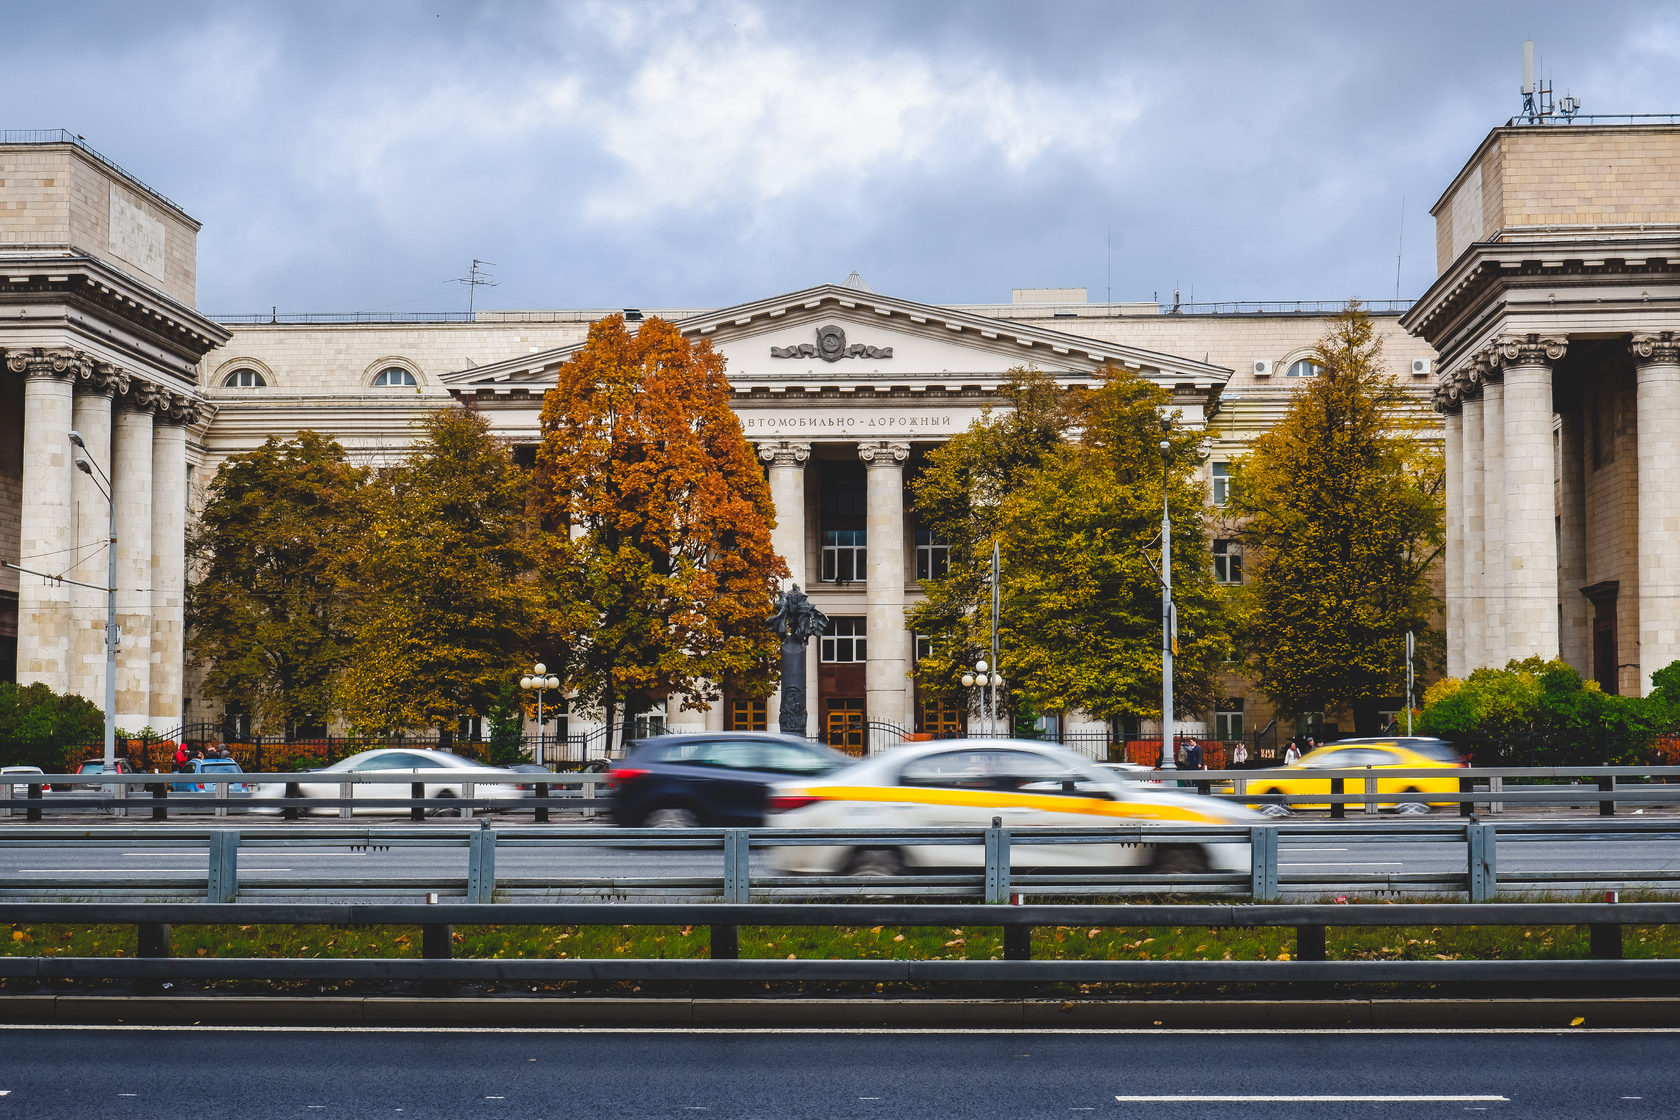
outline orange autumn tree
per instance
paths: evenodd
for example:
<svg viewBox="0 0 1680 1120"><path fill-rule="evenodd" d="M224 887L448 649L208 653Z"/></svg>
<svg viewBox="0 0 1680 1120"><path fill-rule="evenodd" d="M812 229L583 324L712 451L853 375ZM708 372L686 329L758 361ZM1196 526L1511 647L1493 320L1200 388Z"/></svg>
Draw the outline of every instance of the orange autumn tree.
<svg viewBox="0 0 1680 1120"><path fill-rule="evenodd" d="M561 605L566 685L576 699L611 716L621 705L627 717L680 693L684 709L704 710L719 700L724 685L740 695L766 696L774 685L776 640L766 623L786 565L771 547L773 508L764 475L730 406L723 359L707 341L692 345L672 324L654 317L632 332L619 314L593 324L585 346L559 369L557 386L545 396L535 490L549 555L545 568Z"/></svg>

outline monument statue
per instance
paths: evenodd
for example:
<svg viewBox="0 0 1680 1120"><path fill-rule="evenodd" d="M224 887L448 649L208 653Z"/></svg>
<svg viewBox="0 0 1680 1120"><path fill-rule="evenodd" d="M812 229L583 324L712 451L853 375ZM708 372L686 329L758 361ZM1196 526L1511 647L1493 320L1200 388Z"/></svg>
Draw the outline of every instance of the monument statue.
<svg viewBox="0 0 1680 1120"><path fill-rule="evenodd" d="M807 647L810 638L825 633L829 626L829 618L813 606L795 583L778 597L776 609L766 622L781 639L780 661L781 693L779 728L784 734L806 736L808 718L805 693Z"/></svg>

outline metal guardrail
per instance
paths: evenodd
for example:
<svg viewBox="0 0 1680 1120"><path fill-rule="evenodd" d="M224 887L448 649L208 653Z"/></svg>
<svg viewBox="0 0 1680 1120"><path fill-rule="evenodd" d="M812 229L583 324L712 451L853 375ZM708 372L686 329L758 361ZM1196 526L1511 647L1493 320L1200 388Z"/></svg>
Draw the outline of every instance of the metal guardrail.
<svg viewBox="0 0 1680 1120"><path fill-rule="evenodd" d="M732 903L822 898L949 897L1000 903L1014 899L1188 895L1241 897L1264 903L1288 896L1463 894L1470 901L1611 889L1673 889L1680 884L1680 869L1500 869L1499 852L1545 843L1680 841L1680 821L1569 821L1276 824L1254 826L1168 825L1012 830L1001 827L893 830L502 828L285 826L244 830L179 828L83 829L49 827L0 829L0 847L104 852L100 867L111 868L115 849L203 851L201 868L143 875L111 872L95 877L75 868L0 881L0 899L44 901L63 898L202 899L223 905L259 897L313 899L331 895L412 900L432 896L514 906L558 899L709 899ZM783 844L861 847L985 846L984 866L965 873L821 877L754 872L752 853ZM1014 866L1011 847L1095 843L1167 846L1246 844L1252 856L1248 872L1163 873L1144 868L1042 871ZM406 877L278 874L241 877L240 862L248 854L311 848L369 852L427 848L461 852L455 867ZM1283 856L1327 842L1428 845L1452 854L1434 870L1306 870L1285 866ZM545 870L576 867L568 848L676 849L718 855L717 872L584 874ZM511 875L497 870L499 853L542 853L542 874Z"/></svg>
<svg viewBox="0 0 1680 1120"><path fill-rule="evenodd" d="M0 976L38 980L168 980L583 981L1189 983L1365 982L1499 985L1671 983L1680 979L1680 959L1623 960L1624 927L1680 923L1680 903L1347 906L908 905L874 902L845 904L531 905L121 905L106 903L49 904L0 902L0 919L11 923L132 924L138 928L138 958L0 957ZM900 926L1002 927L1003 960L845 960L739 959L738 929L742 926ZM1327 930L1342 927L1411 927L1571 925L1589 927L1592 960L1328 960ZM711 959L452 959L453 925L709 926ZM1058 927L1290 928L1295 930L1296 951L1289 960L1032 960L1033 928ZM422 958L171 958L172 926L234 924L408 925L422 928Z"/></svg>

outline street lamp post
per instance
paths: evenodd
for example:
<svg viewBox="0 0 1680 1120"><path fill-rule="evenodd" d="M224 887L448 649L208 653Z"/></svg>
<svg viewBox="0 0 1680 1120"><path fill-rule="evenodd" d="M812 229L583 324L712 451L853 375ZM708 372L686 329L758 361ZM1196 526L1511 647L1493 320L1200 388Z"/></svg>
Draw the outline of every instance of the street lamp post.
<svg viewBox="0 0 1680 1120"><path fill-rule="evenodd" d="M115 598L117 539L115 524L115 509L109 476L92 462L82 436L73 429L69 434L69 440L77 450L74 466L89 476L108 504L108 564L106 594L107 601L105 695L105 711L103 761L103 773L108 775L116 773L115 740L115 661L119 636L117 627Z"/></svg>
<svg viewBox="0 0 1680 1120"><path fill-rule="evenodd" d="M1163 590L1162 616L1163 620L1162 649L1163 678L1162 687L1162 739L1159 768L1176 769L1173 732L1174 722L1173 671L1175 616L1172 595L1170 496L1170 441L1163 438L1159 445L1163 468L1163 504L1161 534L1161 579ZM1161 423L1164 434L1170 434L1172 426L1171 416L1162 416Z"/></svg>
<svg viewBox="0 0 1680 1120"><path fill-rule="evenodd" d="M1001 675L984 660L978 660L972 672L964 674L960 681L965 688L979 687L983 690L980 695L983 735L995 735L997 722L997 689L1004 685Z"/></svg>
<svg viewBox="0 0 1680 1120"><path fill-rule="evenodd" d="M547 673L546 666L540 662L533 665L533 674L520 677L520 688L535 691L537 695L538 715L538 741L535 761L541 764L547 764L544 752L544 695L546 690L558 688L560 683L557 678Z"/></svg>

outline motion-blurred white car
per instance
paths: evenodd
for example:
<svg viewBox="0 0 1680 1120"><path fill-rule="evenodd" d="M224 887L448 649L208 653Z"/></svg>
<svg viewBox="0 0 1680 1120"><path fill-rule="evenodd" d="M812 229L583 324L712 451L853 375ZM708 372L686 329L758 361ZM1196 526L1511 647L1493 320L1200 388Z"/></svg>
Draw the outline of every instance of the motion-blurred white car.
<svg viewBox="0 0 1680 1120"><path fill-rule="evenodd" d="M1176 825L1255 825L1267 823L1259 813L1216 799L1149 788L1130 781L1060 746L1019 741L958 740L907 746L865 760L825 778L779 784L769 799L767 825L787 829L984 828L996 817L1011 831L1011 868L1143 867L1160 874L1249 871L1251 857L1247 834L1199 842L1152 843L1146 835L1149 828ZM771 860L789 873L879 875L933 868L973 868L985 866L982 844L775 845ZM1121 827L1146 834L1108 842L1033 844L1020 831L1040 827Z"/></svg>
<svg viewBox="0 0 1680 1120"><path fill-rule="evenodd" d="M341 774L376 775L380 780L356 782L349 787L353 800L409 799L415 782L423 783L426 799L492 798L501 800L531 797L531 788L524 775L484 765L443 750L383 748L358 753L326 767L298 774L295 781L285 784L267 783L259 787L254 798L257 802L289 796L308 798L342 798ZM355 815L407 815L411 810L407 806L353 805ZM301 812L338 815L337 805L305 808ZM462 809L439 808L431 812L463 814ZM276 811L254 806L254 811Z"/></svg>

